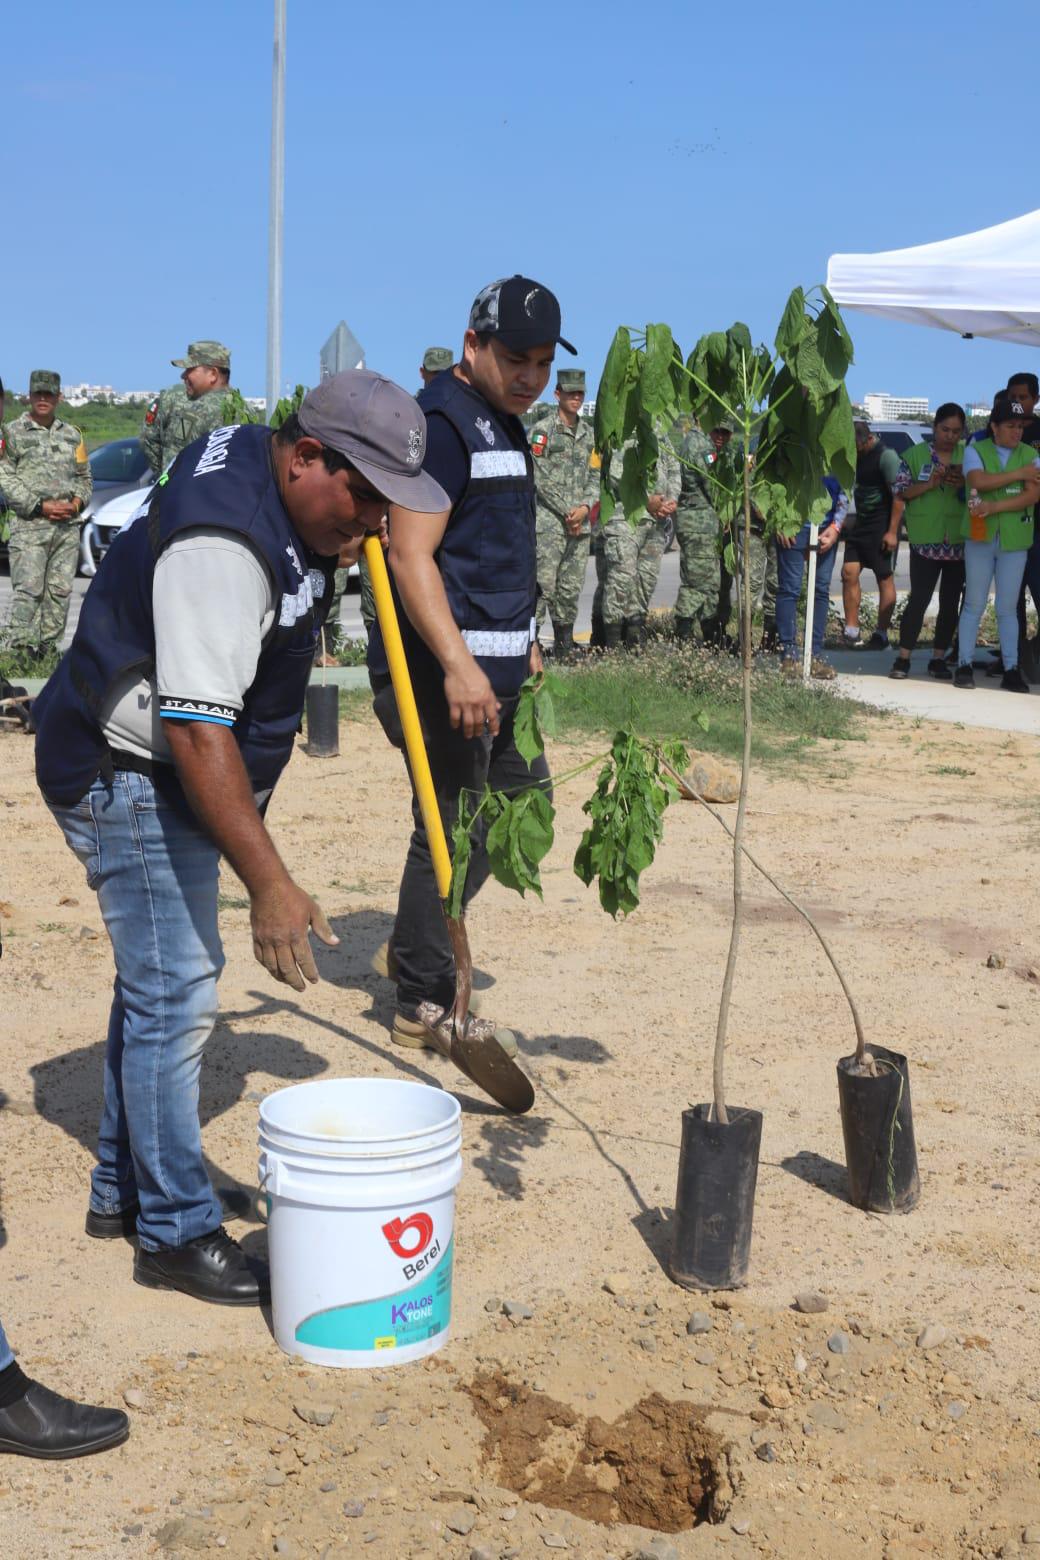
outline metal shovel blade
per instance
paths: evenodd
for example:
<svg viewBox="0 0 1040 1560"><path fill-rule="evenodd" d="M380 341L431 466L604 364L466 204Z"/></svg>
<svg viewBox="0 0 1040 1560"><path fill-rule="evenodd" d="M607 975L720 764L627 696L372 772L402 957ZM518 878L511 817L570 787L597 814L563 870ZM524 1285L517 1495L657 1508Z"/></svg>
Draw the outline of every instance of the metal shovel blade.
<svg viewBox="0 0 1040 1560"><path fill-rule="evenodd" d="M531 1080L505 1051L494 1035L483 1038L476 1038L467 1027L465 1032L454 1031L449 1055L454 1064L488 1095L514 1114L524 1114L534 1105L535 1093Z"/></svg>

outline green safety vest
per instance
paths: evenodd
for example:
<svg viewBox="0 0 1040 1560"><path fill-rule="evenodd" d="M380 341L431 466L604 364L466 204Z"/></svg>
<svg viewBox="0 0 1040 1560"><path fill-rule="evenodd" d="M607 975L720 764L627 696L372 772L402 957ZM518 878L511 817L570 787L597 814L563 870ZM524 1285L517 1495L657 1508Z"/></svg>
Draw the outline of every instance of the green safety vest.
<svg viewBox="0 0 1040 1560"><path fill-rule="evenodd" d="M1028 508L1022 511L1011 511L987 517L987 540L991 541L999 534L1001 551L1025 550L1032 544L1034 533L1033 509ZM974 445L982 461L984 470L989 473L1007 473L1030 466L1036 460L1037 450L1022 442L1010 454L1006 465L1002 468L995 443L992 439L984 439ZM998 500L1019 495L1023 490L1022 483L1011 483L980 497ZM966 508L962 534L966 538L970 537L970 517Z"/></svg>
<svg viewBox="0 0 1040 1560"><path fill-rule="evenodd" d="M945 486L906 501L905 518L908 539L912 545L960 544L965 533L966 499L962 492ZM919 443L902 453L902 460L909 469L914 483L928 480L933 467L932 449L930 443ZM951 465L963 461L964 443L959 441L948 460Z"/></svg>

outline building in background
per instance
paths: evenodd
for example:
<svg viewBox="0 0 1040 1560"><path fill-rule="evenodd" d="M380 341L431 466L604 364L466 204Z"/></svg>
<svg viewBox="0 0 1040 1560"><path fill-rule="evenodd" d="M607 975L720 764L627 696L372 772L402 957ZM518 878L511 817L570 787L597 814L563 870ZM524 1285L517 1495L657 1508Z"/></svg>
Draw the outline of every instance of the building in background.
<svg viewBox="0 0 1040 1560"><path fill-rule="evenodd" d="M865 395L863 405L867 421L927 421L929 417L929 401L927 397L915 397L893 396L886 392L870 392Z"/></svg>

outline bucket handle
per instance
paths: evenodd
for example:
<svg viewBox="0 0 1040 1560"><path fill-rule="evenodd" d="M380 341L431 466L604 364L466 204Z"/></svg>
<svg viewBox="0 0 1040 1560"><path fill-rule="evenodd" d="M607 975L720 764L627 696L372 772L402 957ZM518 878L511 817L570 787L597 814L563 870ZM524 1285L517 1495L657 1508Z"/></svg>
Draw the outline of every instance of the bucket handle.
<svg viewBox="0 0 1040 1560"><path fill-rule="evenodd" d="M268 1216L267 1202L263 1195L271 1178L272 1170L266 1166L266 1162L262 1158L257 1168L262 1175L252 1201L252 1209L257 1222L266 1224Z"/></svg>

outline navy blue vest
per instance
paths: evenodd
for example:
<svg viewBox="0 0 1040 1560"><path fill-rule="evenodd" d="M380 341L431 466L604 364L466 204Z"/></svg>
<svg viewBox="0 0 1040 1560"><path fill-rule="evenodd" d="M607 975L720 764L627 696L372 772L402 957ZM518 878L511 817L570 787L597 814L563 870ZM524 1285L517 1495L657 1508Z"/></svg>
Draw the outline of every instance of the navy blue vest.
<svg viewBox="0 0 1040 1560"><path fill-rule="evenodd" d="M514 697L527 677L537 595L533 464L523 426L517 417L495 411L483 396L452 373L444 371L416 397L426 416L444 415L461 438L469 460L469 479L453 510L436 557L452 615L470 651L500 697ZM402 611L398 612L409 663L422 681L443 674ZM385 670L385 655L377 624L370 640L369 664L375 672Z"/></svg>
<svg viewBox="0 0 1040 1560"><path fill-rule="evenodd" d="M34 704L37 780L48 801L71 806L81 799L107 762L107 745L100 726L100 714L115 685L131 671L150 677L156 662L151 583L157 558L176 534L204 525L242 534L264 559L273 582L276 618L261 651L257 672L232 729L255 792L270 790L290 757L312 667L315 642L331 602L335 558L323 559L307 550L295 532L280 495L272 465L269 428L244 425L218 429L187 446L154 490L146 513L116 537L85 597L72 645Z"/></svg>

